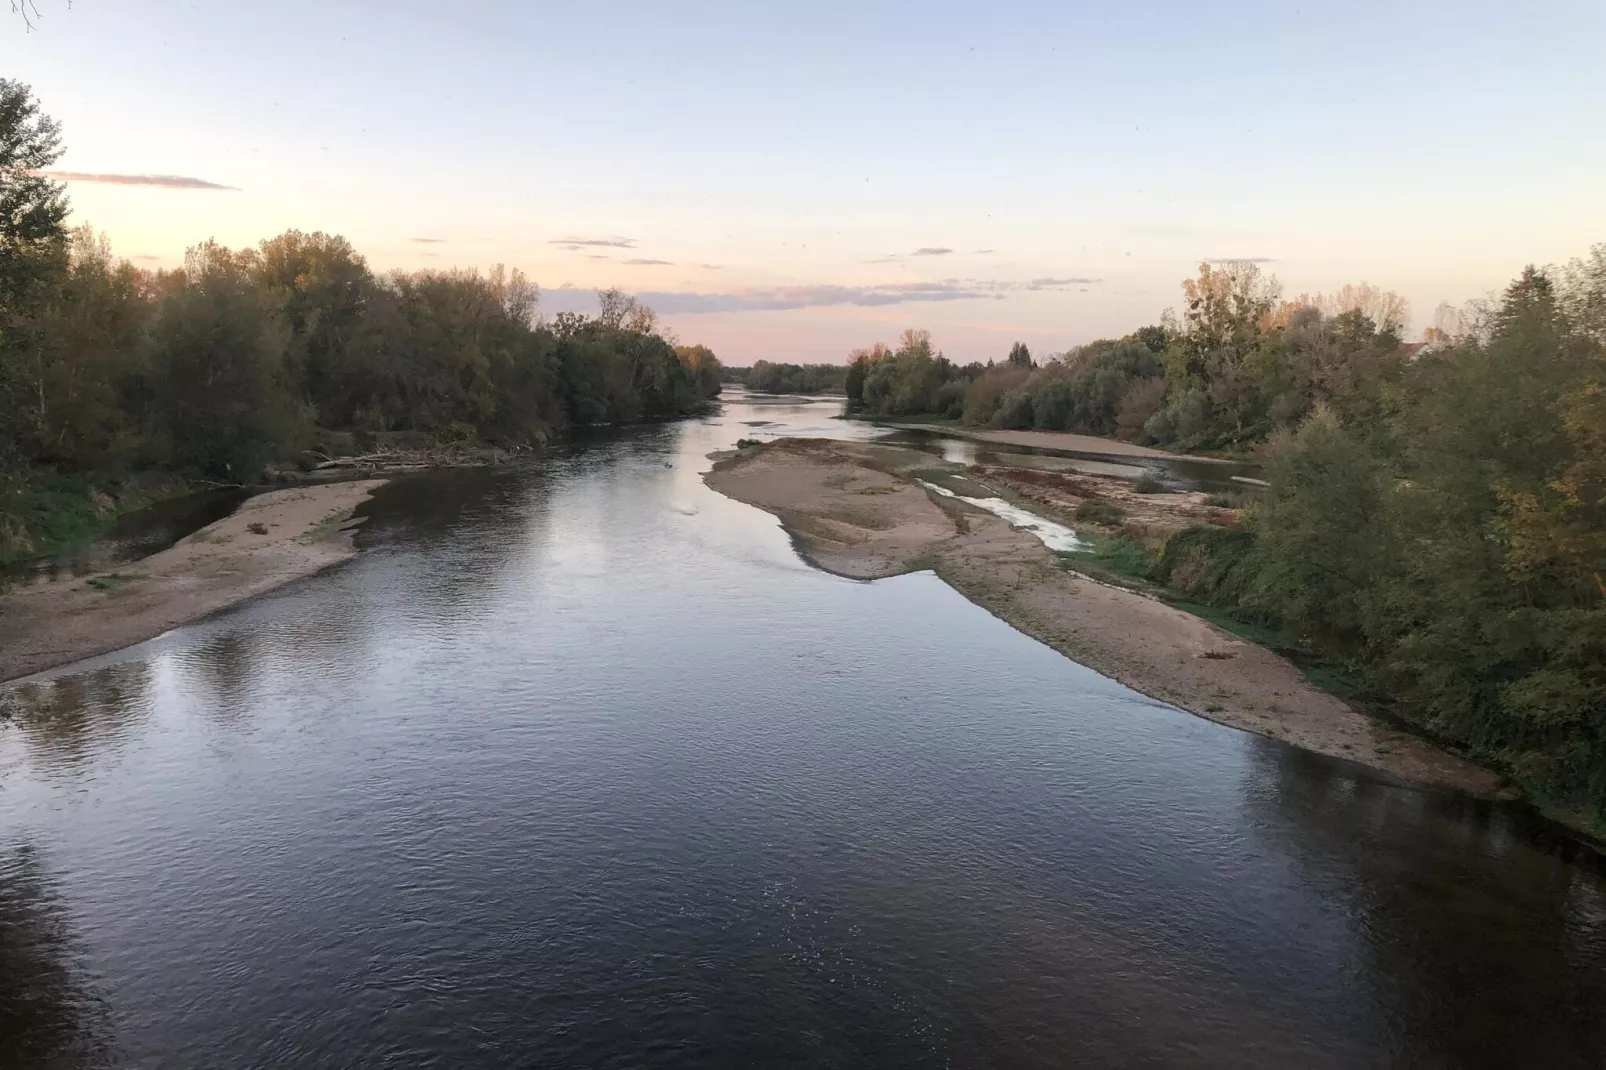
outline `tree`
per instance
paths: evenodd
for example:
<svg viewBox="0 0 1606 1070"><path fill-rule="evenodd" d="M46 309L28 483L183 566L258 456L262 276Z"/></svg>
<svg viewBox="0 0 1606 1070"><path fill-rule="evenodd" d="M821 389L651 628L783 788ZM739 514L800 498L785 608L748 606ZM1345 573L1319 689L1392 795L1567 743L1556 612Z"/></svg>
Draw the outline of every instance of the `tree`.
<svg viewBox="0 0 1606 1070"><path fill-rule="evenodd" d="M0 318L15 314L31 285L65 266L65 220L69 209L64 186L36 172L55 163L63 152L59 123L42 113L27 84L0 78Z"/></svg>
<svg viewBox="0 0 1606 1070"><path fill-rule="evenodd" d="M1006 359L1009 365L1022 368L1032 368L1034 364L1028 348L1024 343L1017 341L1012 346Z"/></svg>
<svg viewBox="0 0 1606 1070"><path fill-rule="evenodd" d="M1559 296L1563 310L1573 328L1594 340L1597 344L1606 345L1606 243L1593 245L1587 258L1571 260L1559 273L1560 279Z"/></svg>
<svg viewBox="0 0 1606 1070"><path fill-rule="evenodd" d="M295 390L313 403L323 424L336 427L351 422L358 401L341 385L352 373L353 355L351 349L361 335L361 319L375 284L366 264L345 239L318 232L308 234L293 230L262 242L253 264L253 275L277 305L290 335L285 371Z"/></svg>
<svg viewBox="0 0 1606 1070"><path fill-rule="evenodd" d="M285 388L284 375L288 333L275 306L253 280L258 256L250 250L237 253L210 241L187 252L183 286L163 301L154 331L153 348L173 457L179 466L238 483L258 479L265 463L294 445L305 421Z"/></svg>
<svg viewBox="0 0 1606 1070"><path fill-rule="evenodd" d="M722 375L720 363L711 349L703 345L675 346L675 352L696 383L700 394L704 397L711 398L721 394Z"/></svg>
<svg viewBox="0 0 1606 1070"><path fill-rule="evenodd" d="M1384 483L1377 461L1357 438L1345 430L1332 411L1320 407L1295 433L1282 432L1270 445L1267 470L1272 487L1271 495L1251 513L1256 540L1248 564L1254 575L1245 602L1305 634L1316 634L1329 641L1352 644L1361 631L1362 604L1374 567Z"/></svg>
<svg viewBox="0 0 1606 1070"><path fill-rule="evenodd" d="M1302 309L1313 309L1326 319L1357 312L1366 316L1378 329L1398 334L1404 328L1409 309L1408 302L1398 294L1362 281L1358 284L1346 284L1332 294L1304 295L1284 303L1272 312L1266 326L1287 326L1295 313Z"/></svg>
<svg viewBox="0 0 1606 1070"><path fill-rule="evenodd" d="M19 396L24 387L21 367L30 352L38 364L43 311L52 281L59 280L67 269L68 249L64 223L68 209L64 186L36 173L54 163L62 152L59 124L41 112L27 84L0 78L0 493L13 481L9 473L21 468L27 459L17 434L26 426L42 434L38 415L42 405L37 390L39 378L34 375L31 406ZM0 516L0 530L10 526Z"/></svg>

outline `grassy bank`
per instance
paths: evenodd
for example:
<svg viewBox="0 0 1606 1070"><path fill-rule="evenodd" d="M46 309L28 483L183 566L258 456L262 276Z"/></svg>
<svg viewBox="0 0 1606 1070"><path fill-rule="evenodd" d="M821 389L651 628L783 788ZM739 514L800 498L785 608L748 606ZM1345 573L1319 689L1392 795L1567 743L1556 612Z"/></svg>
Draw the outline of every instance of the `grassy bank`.
<svg viewBox="0 0 1606 1070"><path fill-rule="evenodd" d="M202 489L196 482L170 473L144 473L128 476L63 475L37 471L13 478L0 501L0 566L59 554L105 535L116 523L118 516Z"/></svg>

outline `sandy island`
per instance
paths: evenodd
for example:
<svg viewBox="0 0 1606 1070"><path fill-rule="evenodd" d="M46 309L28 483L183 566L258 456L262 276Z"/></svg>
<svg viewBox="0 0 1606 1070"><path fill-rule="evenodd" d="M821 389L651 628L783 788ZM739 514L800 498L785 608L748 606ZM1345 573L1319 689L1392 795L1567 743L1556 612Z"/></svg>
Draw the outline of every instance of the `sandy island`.
<svg viewBox="0 0 1606 1070"><path fill-rule="evenodd" d="M276 490L246 500L235 513L190 535L165 551L96 575L28 585L0 596L0 681L10 680L142 642L170 629L345 560L356 552L344 523L385 479L369 479Z"/></svg>
<svg viewBox="0 0 1606 1070"><path fill-rule="evenodd" d="M881 425L889 428L922 430L989 444L1045 449L1113 457L1149 458L1223 463L1222 459L1173 453L1115 439L1065 432L1053 432L1029 430L991 430L917 423L896 422Z"/></svg>
<svg viewBox="0 0 1606 1070"><path fill-rule="evenodd" d="M871 443L800 439L783 439L717 457L705 480L713 489L776 515L808 561L834 574L870 580L929 568L974 603L1075 660L1138 691L1214 721L1421 783L1493 798L1510 795L1504 777L1420 739L1392 729L1313 686L1292 662L1154 598L1102 584L1071 572L1040 540L982 510L924 489L916 479L942 479L950 489L974 482L970 497L988 497L1001 485L1039 505L1050 520L1049 505L1099 497L1139 508L1144 498L1119 481L947 464L924 453ZM1174 495L1164 508L1149 502L1144 522L1183 525L1208 514L1202 495Z"/></svg>

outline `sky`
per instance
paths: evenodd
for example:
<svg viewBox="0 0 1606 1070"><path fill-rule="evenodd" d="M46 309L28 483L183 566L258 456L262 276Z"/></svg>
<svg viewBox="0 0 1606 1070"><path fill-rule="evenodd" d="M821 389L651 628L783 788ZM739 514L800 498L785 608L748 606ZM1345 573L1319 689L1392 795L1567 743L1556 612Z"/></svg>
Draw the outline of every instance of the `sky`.
<svg viewBox="0 0 1606 1070"><path fill-rule="evenodd" d="M545 312L594 307L593 289L617 285L655 308L682 341L709 344L724 362L831 360L920 326L956 361L1000 359L1016 339L1042 355L1155 322L1202 259L1258 259L1292 297L1365 280L1406 296L1418 331L1441 301L1460 302L1503 286L1526 264L1569 260L1606 238L1606 11L1600 0L1347 2L847 3L553 3L323 0L319 4L37 0L36 29L0 23L0 73L27 82L64 129L73 219L107 232L117 252L145 266L178 266L187 247L209 238L240 247L292 228L344 234L378 271L516 266L541 286Z"/></svg>

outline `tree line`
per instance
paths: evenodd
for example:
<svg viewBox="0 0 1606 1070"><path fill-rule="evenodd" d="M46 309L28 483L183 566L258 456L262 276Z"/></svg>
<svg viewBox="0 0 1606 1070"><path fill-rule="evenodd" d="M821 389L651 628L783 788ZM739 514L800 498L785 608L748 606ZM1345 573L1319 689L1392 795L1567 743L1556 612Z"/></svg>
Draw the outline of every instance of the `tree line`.
<svg viewBox="0 0 1606 1070"><path fill-rule="evenodd" d="M750 368L728 367L724 369L727 382L738 383L755 392L771 394L798 394L803 395L840 394L844 392L847 368L838 364L798 364L758 360Z"/></svg>
<svg viewBox="0 0 1606 1070"><path fill-rule="evenodd" d="M207 242L190 249L180 270L149 271L114 256L105 240L86 227L68 231L65 189L41 173L61 155L61 133L23 84L0 80L0 492L0 542L27 539L23 505L29 488L64 477L168 471L234 483L255 482L267 465L292 458L330 428L376 437L400 431L438 441L538 444L567 427L674 416L696 410L720 391L720 363L705 346L676 347L651 311L615 290L601 293L599 315L560 314L548 322L538 318L538 290L520 272L503 269L375 273L343 237L291 231L242 250Z"/></svg>
<svg viewBox="0 0 1606 1070"><path fill-rule="evenodd" d="M852 404L872 415L945 415L975 426L1077 431L1174 448L1252 453L1265 460L1270 489L1235 528L1193 527L1154 549L1153 576L1186 596L1289 631L1322 656L1344 665L1366 694L1395 715L1510 771L1543 800L1606 820L1606 244L1556 269L1527 268L1499 297L1442 315L1424 345L1402 345L1403 301L1371 286L1347 287L1337 295L1281 300L1276 282L1251 264L1205 265L1184 286L1184 314L1117 339L1097 341L1033 368L1028 360L958 367L933 350L925 332L907 332L896 350L881 346L853 354L846 386Z"/></svg>

